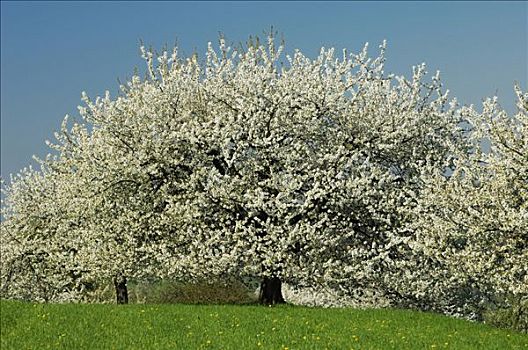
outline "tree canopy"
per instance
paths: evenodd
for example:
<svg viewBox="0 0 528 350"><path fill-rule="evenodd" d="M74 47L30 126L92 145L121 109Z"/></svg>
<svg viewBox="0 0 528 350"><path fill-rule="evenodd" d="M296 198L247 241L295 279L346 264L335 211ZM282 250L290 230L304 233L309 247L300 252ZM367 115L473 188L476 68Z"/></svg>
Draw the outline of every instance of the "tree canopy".
<svg viewBox="0 0 528 350"><path fill-rule="evenodd" d="M527 294L526 247L528 217L527 198L527 95L518 89L519 111L513 118L500 109L495 98L487 101L481 114L471 107L460 107L443 87L438 73L428 77L424 64L413 67L410 79L385 73L385 42L376 58L368 58L367 45L356 55L323 48L314 60L297 51L286 56L271 34L265 44L252 40L245 48L232 49L222 36L216 49L210 44L203 60L196 55L182 59L176 49L158 54L141 47L147 68L147 77L132 76L115 99L108 94L94 100L83 94L84 107L79 107L80 120L72 123L66 118L51 147L56 152L40 162L41 170L25 170L3 187L1 289L3 297L43 300L85 300L96 281L113 279L117 290L126 286L127 278L169 278L187 280L204 278L257 277L274 290L262 300L272 303L281 301L280 282L302 287L325 286L350 294L358 290L370 290L394 303L404 302L445 311L468 304L468 297L460 298L460 289L470 286L480 300L493 291ZM486 138L491 140L491 152L482 152L479 143Z"/></svg>

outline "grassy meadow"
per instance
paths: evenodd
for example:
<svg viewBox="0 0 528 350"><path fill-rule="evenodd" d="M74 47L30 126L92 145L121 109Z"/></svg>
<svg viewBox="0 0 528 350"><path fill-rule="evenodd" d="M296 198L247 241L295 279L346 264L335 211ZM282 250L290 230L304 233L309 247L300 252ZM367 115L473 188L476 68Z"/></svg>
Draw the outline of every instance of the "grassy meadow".
<svg viewBox="0 0 528 350"><path fill-rule="evenodd" d="M183 304L161 305L136 304L126 305L96 304L35 304L0 300L1 349L167 349L429 349L528 349L528 335L495 328L482 324L464 321L435 314L404 310L388 310L325 309L290 306L267 307L252 305L187 305Z"/></svg>

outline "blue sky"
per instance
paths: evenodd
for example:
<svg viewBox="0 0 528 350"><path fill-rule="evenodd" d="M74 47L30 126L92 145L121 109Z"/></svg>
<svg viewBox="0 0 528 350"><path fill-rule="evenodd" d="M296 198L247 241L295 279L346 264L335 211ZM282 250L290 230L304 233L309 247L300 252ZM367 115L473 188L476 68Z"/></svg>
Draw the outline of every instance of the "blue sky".
<svg viewBox="0 0 528 350"><path fill-rule="evenodd" d="M287 53L297 48L314 57L321 46L357 51L368 41L373 49L384 39L388 40L387 71L408 76L412 65L426 62L431 73L440 70L446 87L463 103L479 104L482 98L498 93L504 107L514 112L513 82L517 81L526 90L527 78L528 2L247 2L7 2L1 1L1 175L5 177L32 163L31 155L44 156L49 152L43 141L53 138L53 132L58 129L65 114L76 116L82 90L93 96L103 94L105 90L117 91L118 79L123 81L133 73L135 67L144 72L138 49L140 39L157 49L177 41L183 53L204 52L207 42L216 40L222 31L230 43L243 42L251 35L261 35L272 26L285 36Z"/></svg>

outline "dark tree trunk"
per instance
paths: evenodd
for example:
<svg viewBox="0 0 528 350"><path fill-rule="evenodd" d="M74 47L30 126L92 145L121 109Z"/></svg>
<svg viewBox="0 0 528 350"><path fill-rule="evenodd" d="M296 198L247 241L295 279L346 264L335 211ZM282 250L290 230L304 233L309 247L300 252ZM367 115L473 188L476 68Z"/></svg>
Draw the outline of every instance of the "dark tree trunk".
<svg viewBox="0 0 528 350"><path fill-rule="evenodd" d="M280 278L276 277L269 278L265 277L262 281L260 285L259 302L262 304L271 305L285 303L282 293L281 289L282 285Z"/></svg>
<svg viewBox="0 0 528 350"><path fill-rule="evenodd" d="M126 277L121 274L118 274L114 279L114 283L116 295L116 298L117 304L128 304L128 298L127 281Z"/></svg>

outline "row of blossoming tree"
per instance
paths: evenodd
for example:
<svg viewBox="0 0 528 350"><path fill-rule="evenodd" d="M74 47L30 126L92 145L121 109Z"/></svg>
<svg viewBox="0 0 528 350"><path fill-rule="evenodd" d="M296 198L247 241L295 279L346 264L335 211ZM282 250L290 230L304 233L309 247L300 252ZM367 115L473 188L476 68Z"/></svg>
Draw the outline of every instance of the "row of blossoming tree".
<svg viewBox="0 0 528 350"><path fill-rule="evenodd" d="M65 119L54 143L48 143L54 152L40 162L40 171L25 170L3 186L0 292L2 297L47 301L83 301L95 285L113 280L118 303L127 303L127 280L168 278L178 280L219 279L252 277L261 279L260 301L271 304L282 302L281 283L302 287L322 286L348 294L370 290L394 304L467 314L503 295L527 296L528 226L528 95L517 89L518 113L509 117L493 98L486 101L480 114L472 107L461 107L444 91L438 74L428 78L424 65L413 67L411 78L385 74L385 43L375 59L367 57L367 46L357 55L323 48L314 60L296 50L290 57L270 34L267 43L251 42L243 48L231 49L222 37L216 50L209 44L205 59L179 57L178 51L157 53L141 48L148 69L145 79L135 75L122 87L118 98L108 95L92 100L83 94L84 107L79 107L81 119L72 123Z"/></svg>

